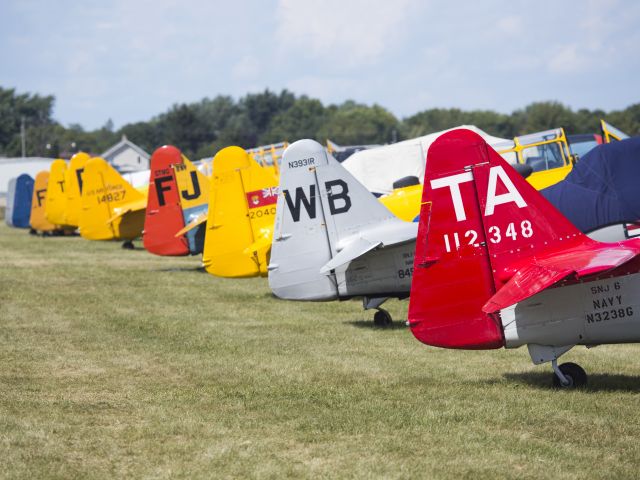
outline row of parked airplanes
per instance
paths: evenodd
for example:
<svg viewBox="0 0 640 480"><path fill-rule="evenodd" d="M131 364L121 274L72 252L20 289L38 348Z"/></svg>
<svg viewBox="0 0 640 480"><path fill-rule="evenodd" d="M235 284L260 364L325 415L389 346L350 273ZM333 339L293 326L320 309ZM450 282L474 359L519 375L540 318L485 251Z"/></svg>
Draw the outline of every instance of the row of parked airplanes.
<svg viewBox="0 0 640 480"><path fill-rule="evenodd" d="M288 146L279 161L270 166L260 165L240 147L225 147L214 156L211 175L205 175L174 146L163 146L153 153L146 183L138 175L122 176L104 160L77 153L69 163L57 159L30 183L25 174L12 182L7 208L8 223L41 232L78 230L82 237L94 240L131 240L142 236L144 247L153 254L171 256L201 254L206 271L224 277L267 276L272 293L281 299L323 301L362 298L365 309L375 309L374 322L380 325L391 323L391 316L380 307L387 298L410 298L407 325L418 340L432 346L460 349L514 348L526 344L534 364L551 362L555 386L572 387L586 385L586 372L574 363L557 364L559 357L578 344L590 347L602 344L640 342L640 239L627 238L640 219L640 136L597 146L577 162L566 179L540 193L478 134L468 129L455 129L440 135L427 151L423 184L410 185L377 199L318 142L302 139ZM620 237L603 244L585 233L609 231L612 225L624 225L613 231ZM29 204L27 225L18 225L15 214Z"/></svg>

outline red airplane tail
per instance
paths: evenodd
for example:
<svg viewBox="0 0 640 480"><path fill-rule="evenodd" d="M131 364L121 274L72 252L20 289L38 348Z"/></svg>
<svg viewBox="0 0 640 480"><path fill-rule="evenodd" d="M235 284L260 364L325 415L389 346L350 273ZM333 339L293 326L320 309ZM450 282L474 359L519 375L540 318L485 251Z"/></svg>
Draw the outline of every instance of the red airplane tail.
<svg viewBox="0 0 640 480"><path fill-rule="evenodd" d="M502 326L498 312L503 307L517 302L542 290L576 272L581 275L594 273L588 267L596 243L586 237L545 199L476 133L461 129L442 134L431 146L428 152L409 310L409 322L413 333L422 342L439 347L478 349L498 348L504 345ZM562 263L558 254L559 250L572 252L571 261ZM603 262L600 269L610 266L610 262ZM537 257L545 264L541 268Z"/></svg>
<svg viewBox="0 0 640 480"><path fill-rule="evenodd" d="M175 238L175 233L179 231L185 226L183 214L176 180L173 165L183 163L182 154L178 148L168 145L158 148L152 155L150 163L150 175L149 190L143 236L143 244L146 250L157 255L168 256L183 256L189 254L188 242L184 235Z"/></svg>

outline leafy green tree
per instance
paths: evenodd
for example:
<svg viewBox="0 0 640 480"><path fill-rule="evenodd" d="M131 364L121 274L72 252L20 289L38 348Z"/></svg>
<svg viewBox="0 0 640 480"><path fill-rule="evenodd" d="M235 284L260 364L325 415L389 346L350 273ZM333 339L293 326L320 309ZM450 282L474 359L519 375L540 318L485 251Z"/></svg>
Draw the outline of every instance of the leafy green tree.
<svg viewBox="0 0 640 480"><path fill-rule="evenodd" d="M558 102L537 102L531 104L523 109L513 112L512 119L514 126L514 135L519 135L546 130L559 127L563 127L570 131L577 131L579 127L575 123L575 117L571 109Z"/></svg>
<svg viewBox="0 0 640 480"><path fill-rule="evenodd" d="M0 153L10 156L19 156L21 152L20 132L23 118L26 130L48 126L54 123L51 117L54 104L54 97L28 94L17 94L15 89L5 89L0 86ZM28 142L27 155L35 155L33 148L38 148L40 138Z"/></svg>
<svg viewBox="0 0 640 480"><path fill-rule="evenodd" d="M603 118L610 123L624 132L631 136L636 136L640 135L640 103L636 103L621 111L614 111L607 114Z"/></svg>
<svg viewBox="0 0 640 480"><path fill-rule="evenodd" d="M343 145L370 144L382 144L391 142L401 126L396 117L387 110L375 103L372 107L348 101L338 106L329 107L326 121L315 137L322 139L329 139Z"/></svg>
<svg viewBox="0 0 640 480"><path fill-rule="evenodd" d="M302 96L296 100L290 108L275 115L271 121L269 130L262 135L260 139L260 144L278 143L276 142L287 141L292 142L299 139L306 138L317 138L318 133L327 120L327 111L320 101L316 99L311 99L306 96Z"/></svg>
<svg viewBox="0 0 640 480"><path fill-rule="evenodd" d="M405 119L402 124L402 133L404 138L413 138L448 129L463 125L474 125L492 135L503 137L512 137L514 128L510 116L487 110L465 111L456 108L448 109L442 109L436 108L423 111Z"/></svg>

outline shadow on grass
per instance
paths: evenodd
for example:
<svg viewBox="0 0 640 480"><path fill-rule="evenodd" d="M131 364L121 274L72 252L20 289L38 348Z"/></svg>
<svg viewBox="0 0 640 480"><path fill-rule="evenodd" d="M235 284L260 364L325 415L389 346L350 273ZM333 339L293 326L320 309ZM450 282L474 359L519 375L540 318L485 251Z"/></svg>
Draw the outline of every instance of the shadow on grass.
<svg viewBox="0 0 640 480"><path fill-rule="evenodd" d="M189 272L204 273L206 272L205 267L201 266L197 267L192 267L188 266L190 267L170 267L160 268L155 271L164 272Z"/></svg>
<svg viewBox="0 0 640 480"><path fill-rule="evenodd" d="M347 321L343 323L353 326L357 328L364 328L372 330L378 330L382 331L389 330L397 330L409 328L406 325L404 320L394 320L392 324L387 326L378 326L374 324L373 320L357 320L353 321Z"/></svg>
<svg viewBox="0 0 640 480"><path fill-rule="evenodd" d="M580 391L589 392L623 391L632 392L640 392L640 376L633 375L609 374L588 374L588 384ZM552 380L553 373L550 369L546 371L542 371L519 373L504 373L505 379L515 382L520 382L538 388L546 390L555 390Z"/></svg>

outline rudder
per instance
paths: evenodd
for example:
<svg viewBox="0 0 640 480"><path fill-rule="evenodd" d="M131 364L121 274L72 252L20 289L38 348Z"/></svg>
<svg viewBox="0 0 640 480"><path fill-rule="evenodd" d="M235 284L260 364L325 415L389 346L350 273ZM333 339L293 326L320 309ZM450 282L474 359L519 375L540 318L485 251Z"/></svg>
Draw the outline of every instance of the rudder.
<svg viewBox="0 0 640 480"><path fill-rule="evenodd" d="M271 172L260 166L240 147L227 147L216 154L213 163L213 171L203 258L206 270L213 275L228 277L248 277L266 275L275 211L277 179Z"/></svg>
<svg viewBox="0 0 640 480"><path fill-rule="evenodd" d="M183 256L189 254L189 247L185 236L175 237L175 233L185 226L173 167L177 164L182 164L183 160L180 150L172 146L164 146L157 149L153 154L150 161L150 177L148 198L143 235L143 244L145 249L154 254L165 256Z"/></svg>

